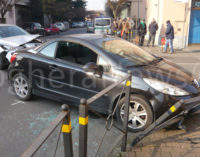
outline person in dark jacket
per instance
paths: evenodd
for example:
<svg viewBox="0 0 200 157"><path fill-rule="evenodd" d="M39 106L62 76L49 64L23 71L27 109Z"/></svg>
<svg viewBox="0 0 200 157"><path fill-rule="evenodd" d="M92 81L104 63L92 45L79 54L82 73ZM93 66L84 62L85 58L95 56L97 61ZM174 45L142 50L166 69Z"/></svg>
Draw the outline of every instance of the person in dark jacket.
<svg viewBox="0 0 200 157"><path fill-rule="evenodd" d="M146 34L147 31L145 22L143 21L145 20L141 20L139 25L138 26L139 42L139 46L143 46L144 44L144 38Z"/></svg>
<svg viewBox="0 0 200 157"><path fill-rule="evenodd" d="M117 34L118 24L116 20L114 18L112 25L111 24L112 35L116 36Z"/></svg>
<svg viewBox="0 0 200 157"><path fill-rule="evenodd" d="M166 39L166 41L164 51L165 53L167 51L168 45L168 43L172 54L174 51L173 46L174 32L174 27L172 26L170 21L169 20L165 23L167 23L167 28L165 33Z"/></svg>
<svg viewBox="0 0 200 157"><path fill-rule="evenodd" d="M151 42L152 39L152 47L154 47L155 38L156 34L156 32L158 29L158 25L155 20L154 18L153 20L149 25L149 38L147 46L149 46L149 45Z"/></svg>

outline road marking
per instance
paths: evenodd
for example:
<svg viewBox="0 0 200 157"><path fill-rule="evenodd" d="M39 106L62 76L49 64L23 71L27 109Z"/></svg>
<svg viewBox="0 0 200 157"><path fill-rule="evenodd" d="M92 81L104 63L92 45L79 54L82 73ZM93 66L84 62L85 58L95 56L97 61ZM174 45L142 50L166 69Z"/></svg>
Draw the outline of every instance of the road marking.
<svg viewBox="0 0 200 157"><path fill-rule="evenodd" d="M14 106L21 103L24 104L25 104L25 102L16 100L13 100L16 102L10 105L13 106Z"/></svg>

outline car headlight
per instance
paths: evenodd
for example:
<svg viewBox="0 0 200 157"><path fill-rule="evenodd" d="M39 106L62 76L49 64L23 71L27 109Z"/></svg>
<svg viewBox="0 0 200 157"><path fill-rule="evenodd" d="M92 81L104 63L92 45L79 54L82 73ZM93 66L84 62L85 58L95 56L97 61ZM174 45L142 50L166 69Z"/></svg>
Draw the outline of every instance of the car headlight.
<svg viewBox="0 0 200 157"><path fill-rule="evenodd" d="M186 91L173 85L160 81L153 79L147 78L143 78L144 81L150 86L158 91L163 93L166 94L176 96L183 96L188 95L190 94Z"/></svg>

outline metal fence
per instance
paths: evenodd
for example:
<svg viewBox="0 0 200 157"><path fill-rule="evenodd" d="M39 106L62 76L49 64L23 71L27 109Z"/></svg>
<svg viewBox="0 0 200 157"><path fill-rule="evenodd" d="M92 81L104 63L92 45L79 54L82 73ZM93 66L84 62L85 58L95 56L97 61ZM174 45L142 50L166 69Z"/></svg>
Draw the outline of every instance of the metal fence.
<svg viewBox="0 0 200 157"><path fill-rule="evenodd" d="M98 153L107 132L111 130L112 126L113 127L119 130L122 134L113 143L105 154L105 156L109 156L112 151L119 142L122 141L121 151L125 152L126 150L127 136L128 128L129 104L130 100L131 82L132 75L130 71L129 71L127 76L126 76L120 80L112 84L94 96L87 100L85 99L81 99L79 109L79 157L87 157L88 147L87 149L88 142L87 144L88 138L88 110L94 113L98 116L102 118L106 121L104 134L103 135L99 144L95 155L96 157ZM64 146L64 156L67 157L73 157L72 129L70 115L70 111L68 105L62 105L62 111L57 117L50 125L47 129L42 132L39 136L32 144L21 156L22 157L31 157L35 155L35 154L49 137L62 122L61 130L60 128L60 130L58 139L56 143L56 147L54 153L54 157L56 156L56 152L58 147L58 142L62 131L63 136ZM104 95L112 90L120 84L121 84L124 83L124 85L120 95L118 99L118 101L113 110L111 114L110 114L106 117L95 111L90 108L89 105ZM118 127L114 122L114 118L115 114L119 101L124 95L125 93L125 111L123 124L123 128Z"/></svg>

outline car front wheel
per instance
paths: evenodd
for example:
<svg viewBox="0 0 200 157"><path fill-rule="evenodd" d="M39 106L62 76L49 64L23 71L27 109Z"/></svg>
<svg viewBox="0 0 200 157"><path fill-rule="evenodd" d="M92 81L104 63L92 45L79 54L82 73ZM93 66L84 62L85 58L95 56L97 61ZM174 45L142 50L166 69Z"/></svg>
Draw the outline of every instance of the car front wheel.
<svg viewBox="0 0 200 157"><path fill-rule="evenodd" d="M25 101L30 99L32 95L31 85L28 80L26 76L20 73L16 74L13 78L13 82L12 80L13 84L12 83L14 91L15 92L18 98Z"/></svg>
<svg viewBox="0 0 200 157"><path fill-rule="evenodd" d="M128 127L129 131L133 132L137 132L143 130L149 126L153 121L153 113L149 103L145 98L145 97L138 95L131 95L130 99L129 114ZM124 120L125 112L125 98L122 98L120 101L116 111L117 117L118 122L122 125Z"/></svg>

